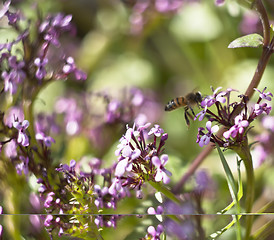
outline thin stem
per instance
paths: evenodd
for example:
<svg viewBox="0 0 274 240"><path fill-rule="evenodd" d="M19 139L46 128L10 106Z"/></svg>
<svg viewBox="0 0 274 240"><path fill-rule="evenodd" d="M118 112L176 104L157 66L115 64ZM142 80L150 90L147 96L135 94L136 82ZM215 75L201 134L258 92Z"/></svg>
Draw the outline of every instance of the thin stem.
<svg viewBox="0 0 274 240"><path fill-rule="evenodd" d="M255 8L257 13L258 13L263 27L264 41L264 46L268 46L270 41L270 27L269 20L267 14L267 13L261 0L256 0L254 4L254 8Z"/></svg>
<svg viewBox="0 0 274 240"><path fill-rule="evenodd" d="M272 53L271 49L268 47L264 47L263 50L262 54L260 58L255 72L253 76L252 80L247 89L245 93L249 100L253 96L254 90L259 84L264 72L268 62Z"/></svg>
<svg viewBox="0 0 274 240"><path fill-rule="evenodd" d="M240 147L240 148L235 149L235 152L240 156L244 163L246 171L246 192L245 197L246 201L245 205L246 209L246 213L248 213L252 212L252 208L254 200L255 188L255 182L253 165L252 160L252 156L251 156L249 147L247 141L244 141L245 145ZM250 215L246 217L246 227L245 240L249 240L250 235L254 216Z"/></svg>

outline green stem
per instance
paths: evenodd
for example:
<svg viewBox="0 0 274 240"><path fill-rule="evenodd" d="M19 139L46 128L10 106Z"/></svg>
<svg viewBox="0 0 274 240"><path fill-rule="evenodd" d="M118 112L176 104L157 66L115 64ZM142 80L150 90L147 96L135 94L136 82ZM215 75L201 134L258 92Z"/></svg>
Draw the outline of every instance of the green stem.
<svg viewBox="0 0 274 240"><path fill-rule="evenodd" d="M243 145L239 148L235 150L239 156L240 156L244 163L246 171L246 195L245 193L246 199L246 204L245 202L246 209L246 213L251 213L254 200L255 188L255 184L254 171L253 167L252 158L248 145L247 140L246 140ZM254 216L250 215L249 215L247 216L246 217L246 229L245 240L249 240Z"/></svg>

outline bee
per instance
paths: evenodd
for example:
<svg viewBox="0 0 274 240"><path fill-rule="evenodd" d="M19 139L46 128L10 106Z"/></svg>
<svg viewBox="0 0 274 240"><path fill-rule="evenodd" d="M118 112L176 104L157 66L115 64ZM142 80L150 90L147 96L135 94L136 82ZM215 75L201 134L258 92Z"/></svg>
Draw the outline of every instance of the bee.
<svg viewBox="0 0 274 240"><path fill-rule="evenodd" d="M191 118L193 121L193 116L194 116L195 118L195 114L192 108L193 106L197 105L199 106L202 101L202 96L200 92L192 92L183 97L178 97L168 102L165 107L165 111L171 111L176 109L180 107L184 107L185 113L185 118L187 126L191 125L190 124L189 118ZM190 109L193 115L192 116L188 111Z"/></svg>

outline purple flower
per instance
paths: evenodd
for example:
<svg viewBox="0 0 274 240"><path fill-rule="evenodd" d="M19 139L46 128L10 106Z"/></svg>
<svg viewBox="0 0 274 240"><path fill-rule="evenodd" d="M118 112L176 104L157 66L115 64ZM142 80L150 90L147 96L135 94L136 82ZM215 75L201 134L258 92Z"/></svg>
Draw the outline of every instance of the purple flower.
<svg viewBox="0 0 274 240"><path fill-rule="evenodd" d="M74 71L76 67L74 61L75 60L71 57L69 57L66 59L66 63L63 67L63 72L66 74L68 74Z"/></svg>
<svg viewBox="0 0 274 240"><path fill-rule="evenodd" d="M138 149L134 149L134 150L128 145L126 145L123 149L121 153L122 156L127 158L131 158L129 159L133 160L139 157L141 153L142 152Z"/></svg>
<svg viewBox="0 0 274 240"><path fill-rule="evenodd" d="M218 131L219 129L220 128L216 125L212 127L212 122L210 121L209 120L206 124L206 128L208 131L207 133L201 136L200 137L200 132L205 129L201 128L200 127L199 133L197 137L197 138L196 142L199 143L199 146L202 147L209 144L212 134Z"/></svg>
<svg viewBox="0 0 274 240"><path fill-rule="evenodd" d="M241 115L239 115L235 117L235 125L234 125L227 131L223 133L224 138L229 139L230 137L234 138L236 137L238 133L243 134L245 128L249 126L249 122L247 120L243 120L243 116Z"/></svg>
<svg viewBox="0 0 274 240"><path fill-rule="evenodd" d="M6 15L8 19L9 25L13 25L20 19L20 15L19 12L14 13L8 12Z"/></svg>
<svg viewBox="0 0 274 240"><path fill-rule="evenodd" d="M62 227L60 227L58 234L59 237L63 235L64 231Z"/></svg>
<svg viewBox="0 0 274 240"><path fill-rule="evenodd" d="M161 138L161 141L165 142L168 138L168 134L166 133L164 133Z"/></svg>
<svg viewBox="0 0 274 240"><path fill-rule="evenodd" d="M58 13L54 18L53 16L52 23L51 21L52 26L57 26L61 28L66 28L70 26L72 18L72 15L69 15L65 16L61 13Z"/></svg>
<svg viewBox="0 0 274 240"><path fill-rule="evenodd" d="M120 179L116 177L113 182L112 184L109 188L109 194L114 195L112 196L116 195L117 196L118 192L122 198L123 197L126 196L127 192L126 191L122 186L122 184L121 179Z"/></svg>
<svg viewBox="0 0 274 240"><path fill-rule="evenodd" d="M14 121L22 122L24 119L24 113L22 109L22 108L14 106L14 107L9 108L7 112L4 117L4 121L5 125L9 127L10 128L14 127L13 126Z"/></svg>
<svg viewBox="0 0 274 240"><path fill-rule="evenodd" d="M164 130L162 128L161 129L159 125L155 124L153 128L152 127L148 134L149 135L153 134L155 135L153 136L160 137L163 132L164 134Z"/></svg>
<svg viewBox="0 0 274 240"><path fill-rule="evenodd" d="M42 58L36 58L34 61L34 63L37 67L36 73L35 75L38 80L42 80L46 75L47 73L45 67L45 66L48 62L48 59L46 58L40 59Z"/></svg>
<svg viewBox="0 0 274 240"><path fill-rule="evenodd" d="M0 11L0 19L8 12L10 4L11 4L11 0L6 1L3 5L3 7Z"/></svg>
<svg viewBox="0 0 274 240"><path fill-rule="evenodd" d="M95 197L94 203L98 209L101 208L105 207L108 208L114 208L115 206L115 196L114 198L106 197L105 196L109 195L109 189L108 187L104 187L101 189L102 188L98 185L94 185L94 189Z"/></svg>
<svg viewBox="0 0 274 240"><path fill-rule="evenodd" d="M153 165L157 168L155 177L155 181L158 182L163 180L163 183L168 184L170 181L169 175L170 176L173 174L166 169L164 167L166 164L168 160L168 156L167 154L163 154L160 158L160 160L157 156L153 156L151 160L152 160Z"/></svg>
<svg viewBox="0 0 274 240"><path fill-rule="evenodd" d="M46 42L51 43L56 46L59 46L60 44L58 39L60 35L61 32L67 31L71 29L71 25L72 15L69 15L65 16L61 13L59 13L54 16L48 16L46 20L43 22L41 24L39 28L40 33L43 33L44 35L43 37Z"/></svg>
<svg viewBox="0 0 274 240"><path fill-rule="evenodd" d="M260 93L260 95L259 95L261 99L265 99L269 101L271 101L271 97L273 97L273 96L271 92L264 93L267 88L268 87L265 87L262 92L259 90L255 88L253 89Z"/></svg>
<svg viewBox="0 0 274 240"><path fill-rule="evenodd" d="M7 92L9 91L11 94L15 94L17 90L17 85L20 83L25 79L26 75L24 71L22 70L25 65L26 64L22 61L17 61L17 58L14 56L10 56L8 59L8 65L10 69L9 71L3 71L1 75L4 80L4 91Z"/></svg>
<svg viewBox="0 0 274 240"><path fill-rule="evenodd" d="M115 172L115 176L118 177L122 177L126 171L129 172L132 170L132 163L130 163L128 158L126 158L124 159L119 161L117 165L116 164Z"/></svg>
<svg viewBox="0 0 274 240"><path fill-rule="evenodd" d="M151 215L155 215L155 216L161 223L163 220L163 219L162 215L164 211L162 206L158 206L156 211L153 207L149 207L147 211L148 214Z"/></svg>
<svg viewBox="0 0 274 240"><path fill-rule="evenodd" d="M50 192L49 194L48 192L46 199L44 203L44 207L47 208L49 208L51 205L52 207L52 205L54 198L52 197L56 194L54 192Z"/></svg>
<svg viewBox="0 0 274 240"><path fill-rule="evenodd" d="M73 158L70 162L70 165L64 164L60 164L60 167L55 169L57 170L55 171L64 172L75 173L75 170L76 162Z"/></svg>
<svg viewBox="0 0 274 240"><path fill-rule="evenodd" d="M74 73L76 80L86 80L87 76L84 72L78 69L77 68L73 58L72 57L68 57L66 60L66 64L63 67L63 73L66 74Z"/></svg>
<svg viewBox="0 0 274 240"><path fill-rule="evenodd" d="M8 20L9 25L12 25L16 23L19 18L19 13L13 13L9 11L9 7L11 3L11 1L9 0L7 1L3 4L3 8L0 11L0 19L4 16L5 16L9 19Z"/></svg>
<svg viewBox="0 0 274 240"><path fill-rule="evenodd" d="M139 131L135 131L135 126L132 127L134 128L129 128L127 125L127 130L125 135L119 140L120 142L120 144L118 144L117 149L115 152L115 155L118 156L122 153L123 149L127 147L133 136L137 136L141 133ZM124 151L127 152L127 150Z"/></svg>
<svg viewBox="0 0 274 240"><path fill-rule="evenodd" d="M147 129L151 124L152 123L146 123L142 125L139 125L138 130L139 131L143 131Z"/></svg>
<svg viewBox="0 0 274 240"><path fill-rule="evenodd" d="M268 115L270 112L272 108L267 103L263 103L261 104L255 104L254 108L254 112L257 116L262 114L264 112Z"/></svg>
<svg viewBox="0 0 274 240"><path fill-rule="evenodd" d="M157 228L156 230L154 226L149 226L147 230L148 234L153 238L149 238L152 240L160 240L160 235L161 235L163 231L163 227L160 223L157 227Z"/></svg>
<svg viewBox="0 0 274 240"><path fill-rule="evenodd" d="M147 211L147 213L151 215L162 214L163 212L163 207L162 206L158 206L156 211L153 207L149 207Z"/></svg>
<svg viewBox="0 0 274 240"><path fill-rule="evenodd" d="M55 143L55 141L52 137L48 136L47 136L42 132L38 132L40 133L36 133L35 137L36 139L41 141L45 143L44 144L48 147L51 147L51 143Z"/></svg>
<svg viewBox="0 0 274 240"><path fill-rule="evenodd" d="M11 141L5 144L5 155L9 158L13 158L17 156L17 145L16 140L12 139Z"/></svg>
<svg viewBox="0 0 274 240"><path fill-rule="evenodd" d="M17 86L16 82L12 81L13 79L12 73L9 73L5 71L2 73L2 77L4 80L4 91L7 92L8 92L9 90L10 94L15 94L17 91Z"/></svg>
<svg viewBox="0 0 274 240"><path fill-rule="evenodd" d="M25 146L25 147L29 145L29 139L26 133L25 132L29 125L29 122L26 120L22 121L24 122L20 122L14 121L13 123L13 127L17 129L18 131L18 135L17 142L23 146Z"/></svg>
<svg viewBox="0 0 274 240"><path fill-rule="evenodd" d="M44 226L46 227L50 227L52 223L53 217L52 215L47 215L47 216L44 222Z"/></svg>
<svg viewBox="0 0 274 240"><path fill-rule="evenodd" d="M194 120L196 120L198 117L199 115L199 122L200 120L201 122L206 114L207 108L206 104L204 108L204 109L195 116Z"/></svg>
<svg viewBox="0 0 274 240"><path fill-rule="evenodd" d="M20 156L19 158L21 161L21 163L19 163L15 166L17 173L17 174L22 175L22 173L23 171L26 177L27 175L29 170L28 168L29 158L27 157Z"/></svg>
<svg viewBox="0 0 274 240"><path fill-rule="evenodd" d="M143 198L143 192L140 188L140 190L137 190L136 193L136 198L141 199Z"/></svg>
<svg viewBox="0 0 274 240"><path fill-rule="evenodd" d="M94 222L97 226L98 228L103 227L110 227L115 228L117 224L117 222L116 224L117 220L121 217L118 215L108 215L110 216L97 215L94 221Z"/></svg>
<svg viewBox="0 0 274 240"><path fill-rule="evenodd" d="M211 107L214 103L218 102L223 103L225 103L226 99L225 99L224 95L226 95L226 92L223 91L217 94L217 93L221 88L222 87L218 87L217 89L213 91L213 95L211 96L206 97L201 103L201 106L204 107Z"/></svg>
<svg viewBox="0 0 274 240"><path fill-rule="evenodd" d="M162 152L161 148L163 147L168 136L157 124L150 130L150 134L154 134L153 142L149 143L146 143L148 137L147 134L147 128L151 125L148 123L138 127L138 130L135 130L135 125L130 129L127 125L127 130L124 136L120 139L120 143L115 152L116 156L119 156L118 163L115 167L115 172L116 180L114 180L109 190L112 195L121 190L121 185L126 190L131 189L135 189L138 196L141 194L141 186L146 181L148 173L157 181L162 181L168 184L171 173L164 167L168 160L168 156L163 154L159 160L159 156ZM159 136L160 140L156 141Z"/></svg>

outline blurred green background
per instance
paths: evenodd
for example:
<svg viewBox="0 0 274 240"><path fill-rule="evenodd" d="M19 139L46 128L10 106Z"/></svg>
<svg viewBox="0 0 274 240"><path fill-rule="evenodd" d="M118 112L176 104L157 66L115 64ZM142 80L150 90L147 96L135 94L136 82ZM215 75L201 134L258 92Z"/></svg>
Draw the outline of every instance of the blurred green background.
<svg viewBox="0 0 274 240"><path fill-rule="evenodd" d="M196 142L197 128L205 125L197 121L192 123L188 129L185 123L183 108L172 112L164 112L164 105L173 98L198 90L204 95L211 95L210 85L215 88L221 86L225 89L229 87L239 90L239 93L244 93L254 73L262 48L227 49L228 44L236 38L242 36L241 27L243 17L248 10L241 7L234 1L227 1L223 7L216 7L213 0L203 1L199 3L185 4L177 14L156 14L149 18L142 32L137 35L130 34L130 25L129 18L132 10L120 1L116 0L61 0L57 1L49 0L41 0L37 3L43 12L57 12L61 11L73 15L73 22L78 30L75 38L63 38L66 47L76 59L77 65L89 74L86 83L77 84L71 81L53 83L41 92L35 106L35 112L51 112L58 97L69 90L78 91L105 91L118 97L125 88L136 87L141 89L146 94L151 95L158 104L160 115L156 122L170 135L164 151L171 157L166 167L172 172L171 186L181 178L197 154L202 150ZM223 170L218 156L214 152L204 162L201 167L205 169L212 178L214 183L212 190L205 199L203 206L205 213L213 214L223 208L231 201ZM107 230L102 234L107 239L136 239L143 236L147 227L154 219L139 219L135 217L128 217L119 223L116 231ZM260 201L270 198L269 191L273 193L273 169L267 165L263 165L256 171L257 195ZM68 163L72 157L79 161L81 154L89 154L96 157L93 152L89 152L89 145L85 139L79 138L68 141L68 146L75 146L76 142L80 148L68 148L61 160ZM141 203L135 199L129 199L120 203L117 212L124 211L126 205L130 212L138 213L146 210L151 204L152 199L146 199ZM203 222L207 235L225 226L231 218L224 216L207 216ZM273 58L268 65L259 87L260 90L267 86L269 91L274 91L273 77L274 75ZM115 142L101 157L106 160L106 165L110 165L115 159L114 151L119 139L118 135ZM30 0L18 3L28 16L34 15L29 6L35 2ZM232 168L236 172L236 165L235 156L227 150L226 155ZM230 230L220 239L234 239L234 231ZM269 0L267 5L270 15L274 13L273 3Z"/></svg>

